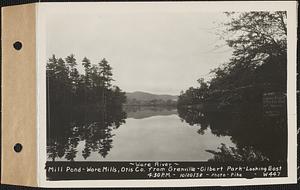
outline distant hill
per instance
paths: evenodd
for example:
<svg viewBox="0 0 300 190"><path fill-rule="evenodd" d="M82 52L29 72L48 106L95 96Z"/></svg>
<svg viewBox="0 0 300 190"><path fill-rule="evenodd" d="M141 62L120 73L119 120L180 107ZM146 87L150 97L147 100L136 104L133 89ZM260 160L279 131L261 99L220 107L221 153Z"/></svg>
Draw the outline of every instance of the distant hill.
<svg viewBox="0 0 300 190"><path fill-rule="evenodd" d="M174 104L177 102L178 96L170 95L160 95L148 93L146 92L137 91L133 92L128 92L126 93L127 99L127 104L130 105L163 105L167 104L169 105Z"/></svg>
<svg viewBox="0 0 300 190"><path fill-rule="evenodd" d="M160 99L165 101L170 100L177 101L178 97L179 96L169 95L160 95L148 93L139 91L134 91L136 92L127 92L126 95L128 99L135 99L141 101L149 101L157 99L157 100Z"/></svg>

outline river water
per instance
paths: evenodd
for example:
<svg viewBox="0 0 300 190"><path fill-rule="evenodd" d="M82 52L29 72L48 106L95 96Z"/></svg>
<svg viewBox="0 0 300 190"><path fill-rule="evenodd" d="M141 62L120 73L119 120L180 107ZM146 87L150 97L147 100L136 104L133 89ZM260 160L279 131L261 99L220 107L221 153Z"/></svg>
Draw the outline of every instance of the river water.
<svg viewBox="0 0 300 190"><path fill-rule="evenodd" d="M162 161L206 161L212 158L214 155L206 151L208 150L217 151L222 143L229 147L236 147L229 136L223 135L222 136L213 134L209 126L205 130L201 130L201 124L196 124L192 125L187 123L178 116L177 109L166 109L162 108L156 109L146 107L127 111L127 116L124 123L117 128L113 126L99 129L96 123L91 123L79 126L73 125L71 132L59 132L65 136L56 139L48 145L48 160L59 161L63 161L67 160L74 161Z"/></svg>

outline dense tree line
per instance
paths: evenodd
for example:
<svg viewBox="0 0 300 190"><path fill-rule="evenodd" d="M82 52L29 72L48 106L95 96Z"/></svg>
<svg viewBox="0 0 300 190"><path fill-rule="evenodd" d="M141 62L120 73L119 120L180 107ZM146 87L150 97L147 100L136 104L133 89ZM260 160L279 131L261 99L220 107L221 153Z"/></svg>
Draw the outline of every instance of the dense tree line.
<svg viewBox="0 0 300 190"><path fill-rule="evenodd" d="M228 62L211 71L212 78L208 81L202 79L198 79L199 87L191 87L180 94L177 105L179 116L191 125L196 125L200 126L199 133L202 135L209 126L213 134L220 136L230 135L237 147L227 147L222 144L218 151L212 150L207 151L214 154L212 161L234 161L280 160L282 161L286 160L287 128L286 100L279 115L275 117L271 116L264 117L264 102L263 98L266 93L276 93L286 99L287 81L287 41L286 12L278 11L276 12L262 12L224 13L229 17L229 21L224 24L224 30L222 35L226 40L227 45L233 49L233 54Z"/></svg>
<svg viewBox="0 0 300 190"><path fill-rule="evenodd" d="M120 88L112 85L113 78L112 69L107 60L103 59L97 64L92 64L88 58L84 58L81 63L84 69L84 73L80 73L78 70L78 63L73 54L72 54L64 59L58 58L54 55L48 60L46 73L47 77L47 111L48 129L55 130L69 125L62 125L71 121L85 120L88 121L101 120L110 123L115 119L110 117L122 118L125 114L121 111L123 105L126 101L125 92L122 92ZM116 113L122 114L116 117Z"/></svg>
<svg viewBox="0 0 300 190"><path fill-rule="evenodd" d="M223 37L229 36L226 40L227 45L234 49L231 59L226 63L211 71L212 79L206 82L202 79L198 79L199 87L191 87L179 96L178 106L201 104L209 108L212 107L219 109L241 105L245 102L250 102L254 103L261 102L262 93L271 91L282 92L286 92L287 66L287 45L286 12L276 12L251 12L237 13L231 12L225 14L230 17L230 21L224 24L224 28Z"/></svg>
<svg viewBox="0 0 300 190"><path fill-rule="evenodd" d="M160 99L156 99L145 101L147 100L138 100L134 98L132 99L128 99L126 105L131 106L171 106L176 107L177 103L178 102L170 99L166 100Z"/></svg>
<svg viewBox="0 0 300 190"><path fill-rule="evenodd" d="M107 60L103 59L97 64L92 64L90 60L85 57L81 62L85 72L81 73L77 70L79 66L74 55L72 54L64 59L58 58L54 55L48 60L46 73L47 77L47 147L48 155L51 160L58 158L64 158L73 162L77 154L76 148L80 140L85 140L85 148L81 155L86 159L90 155L91 151L98 151L102 157L105 157L112 146L111 132L112 128L118 128L121 124L125 122L126 114L123 110L123 105L126 101L125 93L117 86L112 85L113 78L112 69Z"/></svg>

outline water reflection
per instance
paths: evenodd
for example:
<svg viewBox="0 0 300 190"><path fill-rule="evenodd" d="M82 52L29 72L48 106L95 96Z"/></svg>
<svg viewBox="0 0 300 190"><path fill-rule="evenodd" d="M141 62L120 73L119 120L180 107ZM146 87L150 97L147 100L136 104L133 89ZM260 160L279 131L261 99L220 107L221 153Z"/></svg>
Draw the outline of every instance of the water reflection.
<svg viewBox="0 0 300 190"><path fill-rule="evenodd" d="M239 112L205 112L200 109L188 107L184 107L178 108L178 111L180 118L190 124L200 126L199 134L203 134L205 130L209 127L214 135L219 136L230 136L232 141L236 144L236 147L230 147L222 144L218 147L218 151L206 150L214 155L214 158L210 161L222 161L226 162L231 161L264 161L268 160L273 161L286 161L287 149L287 124L286 111L280 114L272 117L264 115L261 110L251 109L251 105L248 105L247 109L243 109Z"/></svg>
<svg viewBox="0 0 300 190"><path fill-rule="evenodd" d="M115 109L105 121L104 113L92 111L88 114L86 109L84 114L80 113L72 112L72 121L60 120L53 116L48 129L47 149L49 161L61 161L65 160L72 161L85 161L83 160L96 161L104 160L123 161L138 160L143 161L152 160L181 161L185 160L204 161L211 159L213 155L205 150L209 149L216 150L217 146L222 143L228 144L234 146L229 137L218 137L212 134L209 128L201 137L197 132L200 128L191 126L185 122L181 121L177 113L177 109L173 107L155 107L149 106L141 107L125 107L125 112L121 109ZM61 110L57 110L56 114L60 114Z"/></svg>
<svg viewBox="0 0 300 190"><path fill-rule="evenodd" d="M196 108L184 107L179 108L165 107L141 107L125 107L124 111L121 109L114 108L107 112L87 110L81 113L72 112L70 116L70 120L56 119L60 116L53 117L50 121L49 127L47 133L47 152L49 161L64 160L72 161L85 160L95 161L106 160L122 161L139 160L144 161L148 160L215 161L221 162L242 161L285 161L287 149L287 126L285 114L275 117L266 117L258 112L246 110L243 112L204 112ZM58 115L63 113L63 109L54 112Z"/></svg>
<svg viewBox="0 0 300 190"><path fill-rule="evenodd" d="M177 114L177 110L176 107L168 106L125 106L124 109L127 114L127 116L128 118L141 119L149 117L161 115L161 116L165 115L164 116L175 114Z"/></svg>
<svg viewBox="0 0 300 190"><path fill-rule="evenodd" d="M74 161L77 155L85 160L90 157L92 153L97 153L98 158L92 158L95 160L106 158L113 146L113 137L116 135L112 132L125 123L126 118L142 119L154 116L162 115L166 116L178 113L175 107L167 107L149 106L145 107L141 106L126 106L123 111L123 107L115 107L106 109L106 113L91 106L88 109L83 108L70 111L62 108L53 110L50 118L49 116L47 131L47 150L48 160L54 161L57 160L63 160Z"/></svg>
<svg viewBox="0 0 300 190"><path fill-rule="evenodd" d="M91 152L97 152L103 159L107 156L112 147L112 138L115 134L112 134L113 129L118 129L125 121L126 117L126 113L121 109L116 108L112 111L106 112L97 111L93 110L87 110L83 113L71 112L75 115L69 116L73 118L73 121L63 120L57 120L58 115L57 117L52 116L53 119L49 121L47 135L47 146L48 160L54 161L57 159L63 160L74 161L76 157L79 153L86 160L91 154ZM80 142L84 142L84 147L80 148L78 147ZM82 148L81 152L77 151ZM59 114L57 109L56 114Z"/></svg>

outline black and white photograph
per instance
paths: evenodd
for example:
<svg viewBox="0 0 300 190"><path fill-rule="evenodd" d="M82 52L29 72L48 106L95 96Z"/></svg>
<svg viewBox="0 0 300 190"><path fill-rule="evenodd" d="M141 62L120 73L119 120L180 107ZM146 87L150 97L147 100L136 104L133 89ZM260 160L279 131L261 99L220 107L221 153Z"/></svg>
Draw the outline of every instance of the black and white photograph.
<svg viewBox="0 0 300 190"><path fill-rule="evenodd" d="M111 3L89 4L81 7L80 3L65 3L58 6L49 6L49 10L55 10L55 14L45 17L46 81L46 166L48 180L74 180L103 179L116 179L113 174L123 179L154 179L207 178L255 178L288 177L288 112L287 107L288 53L287 49L288 29L287 11L283 9L269 10L208 10L198 5L194 7L184 3ZM98 175L82 176L78 173L87 173L89 169L98 171ZM84 167L89 164L100 164L99 167ZM60 168L66 172L60 175ZM64 169L58 165L64 164Z"/></svg>

